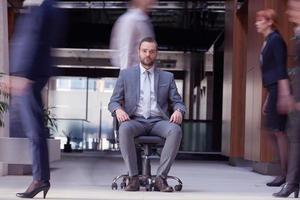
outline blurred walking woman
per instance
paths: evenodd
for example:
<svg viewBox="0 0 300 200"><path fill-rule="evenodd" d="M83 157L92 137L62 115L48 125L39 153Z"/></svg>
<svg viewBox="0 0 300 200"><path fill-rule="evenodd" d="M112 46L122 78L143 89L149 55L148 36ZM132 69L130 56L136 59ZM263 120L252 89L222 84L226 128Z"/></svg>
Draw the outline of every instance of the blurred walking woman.
<svg viewBox="0 0 300 200"><path fill-rule="evenodd" d="M28 14L19 17L17 21L11 47L11 53L10 80L11 102L12 108L20 117L22 130L29 139L32 149L32 170L33 180L25 192L15 194L21 198L32 198L42 191L44 199L50 187L50 175L48 151L47 140L43 119L43 105L41 92L52 74L52 63L50 51L62 34L61 29L63 26L62 12L54 7L55 0L29 0L24 2L24 7L28 7ZM12 119L11 123L15 123Z"/></svg>
<svg viewBox="0 0 300 200"><path fill-rule="evenodd" d="M280 186L285 183L287 167L287 151L288 147L287 142L287 136L285 132L287 119L287 115L280 114L277 109L278 102L278 98L283 99L280 97L287 94L284 94L285 90L278 90L287 82L288 78L286 67L287 59L287 49L284 41L280 34L276 29L276 14L274 10L270 9L257 11L256 18L256 26L257 32L263 35L265 39L261 49L260 60L262 75L262 80L264 88L267 90L267 97L263 106L263 113L266 117L266 126L271 134L271 138L275 140L275 143L278 148L281 170L281 174L272 181L267 183L267 186L274 186L272 187Z"/></svg>

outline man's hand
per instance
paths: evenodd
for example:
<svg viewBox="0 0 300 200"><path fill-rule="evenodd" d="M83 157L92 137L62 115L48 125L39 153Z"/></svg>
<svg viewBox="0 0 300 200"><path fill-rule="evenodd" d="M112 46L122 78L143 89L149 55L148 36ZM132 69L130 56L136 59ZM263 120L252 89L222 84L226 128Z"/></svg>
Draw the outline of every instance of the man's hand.
<svg viewBox="0 0 300 200"><path fill-rule="evenodd" d="M296 23L298 25L300 25L300 0L289 0L288 4L288 8L287 13L289 16L289 21Z"/></svg>
<svg viewBox="0 0 300 200"><path fill-rule="evenodd" d="M10 89L12 94L15 95L21 96L26 94L27 89L29 88L32 83L33 85L33 81L29 79L23 77L11 76L10 77L10 82L9 87Z"/></svg>
<svg viewBox="0 0 300 200"><path fill-rule="evenodd" d="M294 109L295 103L292 95L280 95L278 96L277 105L277 109L279 113L283 114L287 114Z"/></svg>
<svg viewBox="0 0 300 200"><path fill-rule="evenodd" d="M267 109L267 105L269 100L268 101L269 97L269 93L268 93L265 100L263 105L262 108L262 114L265 115L267 114L267 110L265 109Z"/></svg>
<svg viewBox="0 0 300 200"><path fill-rule="evenodd" d="M295 110L300 111L300 103L298 102L294 104Z"/></svg>
<svg viewBox="0 0 300 200"><path fill-rule="evenodd" d="M0 80L0 89L1 93L5 94L9 94L10 93L10 89L9 86L10 88L9 76L5 75L1 75Z"/></svg>
<svg viewBox="0 0 300 200"><path fill-rule="evenodd" d="M267 108L268 99L266 99L263 105L262 109L262 113L263 115L267 115L266 106Z"/></svg>
<svg viewBox="0 0 300 200"><path fill-rule="evenodd" d="M114 112L116 112L116 116L118 121L121 122L127 121L130 120L130 119L127 113L122 109L118 109Z"/></svg>
<svg viewBox="0 0 300 200"><path fill-rule="evenodd" d="M170 120L171 123L181 124L182 122L183 117L181 112L177 110L171 115Z"/></svg>

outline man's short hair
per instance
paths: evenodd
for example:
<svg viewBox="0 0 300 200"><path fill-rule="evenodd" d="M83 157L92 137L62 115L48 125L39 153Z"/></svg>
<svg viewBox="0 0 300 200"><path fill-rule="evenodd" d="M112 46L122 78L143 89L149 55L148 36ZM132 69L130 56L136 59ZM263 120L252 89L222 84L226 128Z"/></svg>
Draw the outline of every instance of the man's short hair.
<svg viewBox="0 0 300 200"><path fill-rule="evenodd" d="M155 39L151 37L146 37L142 39L139 44L139 50L140 48L142 43L144 42L155 43L156 45L156 50L158 47L158 45Z"/></svg>

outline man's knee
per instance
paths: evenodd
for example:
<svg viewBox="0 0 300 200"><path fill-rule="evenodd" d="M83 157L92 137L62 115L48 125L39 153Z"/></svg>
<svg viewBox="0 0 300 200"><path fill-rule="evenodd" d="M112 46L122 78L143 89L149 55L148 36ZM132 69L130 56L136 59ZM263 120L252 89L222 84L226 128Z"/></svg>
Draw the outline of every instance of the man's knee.
<svg viewBox="0 0 300 200"><path fill-rule="evenodd" d="M300 141L300 113L299 111L295 111L290 113L290 117L288 125L288 129L287 134L288 132L288 138L291 143L296 142L294 143L299 143Z"/></svg>
<svg viewBox="0 0 300 200"><path fill-rule="evenodd" d="M127 131L131 129L131 126L129 121L125 121L125 122L120 123L119 128L119 132L122 132Z"/></svg>
<svg viewBox="0 0 300 200"><path fill-rule="evenodd" d="M119 136L120 140L121 138L126 136L127 137L133 136L134 138L134 133L133 135L134 130L132 129L134 129L131 122L129 121L124 121L126 122L122 122L119 127Z"/></svg>
<svg viewBox="0 0 300 200"><path fill-rule="evenodd" d="M300 143L300 129L295 129L297 130L293 130L288 133L288 139L290 143Z"/></svg>
<svg viewBox="0 0 300 200"><path fill-rule="evenodd" d="M181 127L177 124L172 123L170 129L170 134L174 136L179 139L183 138L182 137L182 131Z"/></svg>

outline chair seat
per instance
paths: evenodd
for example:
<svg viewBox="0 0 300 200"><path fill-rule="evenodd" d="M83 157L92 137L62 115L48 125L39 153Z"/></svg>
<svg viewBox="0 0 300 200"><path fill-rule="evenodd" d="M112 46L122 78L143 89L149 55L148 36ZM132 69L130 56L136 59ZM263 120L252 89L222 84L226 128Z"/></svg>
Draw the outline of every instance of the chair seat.
<svg viewBox="0 0 300 200"><path fill-rule="evenodd" d="M135 138L135 143L138 144L154 144L163 145L165 141L165 139L161 137L157 136L139 136Z"/></svg>

